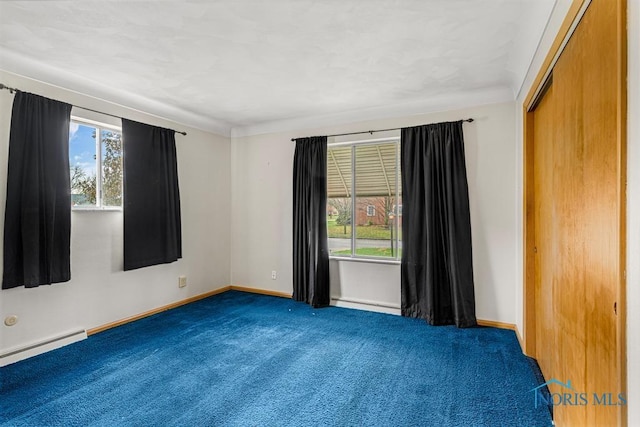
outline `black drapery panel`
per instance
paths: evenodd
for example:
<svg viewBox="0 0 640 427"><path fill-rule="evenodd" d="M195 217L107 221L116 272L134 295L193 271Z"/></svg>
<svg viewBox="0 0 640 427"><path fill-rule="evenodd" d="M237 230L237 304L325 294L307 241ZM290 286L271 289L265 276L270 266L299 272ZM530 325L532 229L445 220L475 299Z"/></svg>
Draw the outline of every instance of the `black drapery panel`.
<svg viewBox="0 0 640 427"><path fill-rule="evenodd" d="M13 103L10 133L7 184L7 193L4 228L4 264L2 288L6 289L21 286L30 287L61 282L70 281L70 215L71 211L69 157L69 132L71 105L28 93L17 92Z"/></svg>
<svg viewBox="0 0 640 427"><path fill-rule="evenodd" d="M471 231L462 121L403 128L401 138L401 151L403 214L402 230L403 236L403 248L401 266L401 311L404 316L423 318L433 325L455 324L459 327L476 326L472 255Z"/></svg>
<svg viewBox="0 0 640 427"><path fill-rule="evenodd" d="M123 139L123 166L124 270L130 270L153 265L173 262L182 257L181 220L176 149L175 142L175 131L124 119L122 123Z"/></svg>
<svg viewBox="0 0 640 427"><path fill-rule="evenodd" d="M327 137L297 138L294 157L293 180L293 299L297 301L304 301L315 307L329 306L330 301L329 270L329 262L326 217L327 189L326 177Z"/></svg>

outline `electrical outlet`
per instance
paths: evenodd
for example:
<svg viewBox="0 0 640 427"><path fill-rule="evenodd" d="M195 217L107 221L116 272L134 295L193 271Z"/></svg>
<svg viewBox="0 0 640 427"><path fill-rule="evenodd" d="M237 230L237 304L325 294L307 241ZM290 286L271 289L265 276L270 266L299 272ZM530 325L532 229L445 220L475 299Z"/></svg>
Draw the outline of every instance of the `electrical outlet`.
<svg viewBox="0 0 640 427"><path fill-rule="evenodd" d="M18 321L18 317L15 315L10 315L5 318L4 322L6 326L14 326Z"/></svg>
<svg viewBox="0 0 640 427"><path fill-rule="evenodd" d="M185 276L179 276L179 279L178 284L179 288L182 288L187 286L187 277Z"/></svg>
<svg viewBox="0 0 640 427"><path fill-rule="evenodd" d="M277 273L274 269L271 273L271 278L272 280L276 280L277 278Z"/></svg>

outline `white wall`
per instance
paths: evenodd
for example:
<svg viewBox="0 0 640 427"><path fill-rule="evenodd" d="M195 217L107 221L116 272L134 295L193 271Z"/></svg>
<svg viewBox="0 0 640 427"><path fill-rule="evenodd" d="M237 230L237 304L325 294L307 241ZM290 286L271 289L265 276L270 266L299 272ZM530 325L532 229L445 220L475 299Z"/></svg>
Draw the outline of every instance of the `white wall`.
<svg viewBox="0 0 640 427"><path fill-rule="evenodd" d="M400 314L401 295L400 290L400 263L390 264L376 263L370 262L346 261L335 259L330 259L330 277L332 304L337 306L383 312L394 314Z"/></svg>
<svg viewBox="0 0 640 427"><path fill-rule="evenodd" d="M628 121L627 156L628 160L627 193L627 357L628 425L640 425L640 363L640 286L640 212L640 120L640 36L640 3L636 0L628 0ZM516 104L516 137L518 142L516 153L517 177L516 200L523 201L523 174L522 114L523 102L550 47L571 4L571 0L558 0L524 83L522 92L518 96ZM523 220L522 203L518 202L516 211L517 231L516 260L518 281L515 301L518 330L523 331L523 244L522 240Z"/></svg>
<svg viewBox="0 0 640 427"><path fill-rule="evenodd" d="M232 245L231 266L232 284L292 293L292 171L294 144L290 139L296 137L410 126L473 117L476 121L470 124L464 124L473 239L477 313L478 318L513 323L516 315L513 302L517 280L513 258L516 242L515 216L516 194L514 125L515 121L513 103L501 103L446 112L355 123L338 126L232 138ZM399 267L395 265L383 265L349 261L332 261L332 296L398 306L400 301ZM269 278L273 269L279 273L276 281Z"/></svg>
<svg viewBox="0 0 640 427"><path fill-rule="evenodd" d="M22 287L0 291L0 320L11 314L19 315L19 322L10 328L0 323L0 354L54 337L66 332L92 328L225 286L230 283L229 258L230 239L230 139L183 126L45 84L0 71L0 80L4 84L52 98L148 123L187 131L188 136L176 135L183 230L183 258L178 262L126 272L122 271L122 212L72 211L71 268L72 278L70 282L29 289ZM0 91L0 205L4 213L9 132L13 96L7 91ZM176 286L179 274L188 276L188 287L180 289Z"/></svg>

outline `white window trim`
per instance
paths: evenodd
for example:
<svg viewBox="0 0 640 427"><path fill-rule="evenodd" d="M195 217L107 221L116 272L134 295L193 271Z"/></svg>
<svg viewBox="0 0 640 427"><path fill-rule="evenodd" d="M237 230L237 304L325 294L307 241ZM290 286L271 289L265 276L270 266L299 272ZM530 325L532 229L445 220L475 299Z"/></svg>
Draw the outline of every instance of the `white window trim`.
<svg viewBox="0 0 640 427"><path fill-rule="evenodd" d="M103 207L89 206L72 206L72 211L85 212L107 212L109 211L120 212L123 210L122 207L112 206Z"/></svg>
<svg viewBox="0 0 640 427"><path fill-rule="evenodd" d="M96 137L96 172L97 180L96 185L97 195L101 195L102 177L102 147L100 133L103 130L108 130L115 131L122 134L122 127L102 122L73 115L71 115L70 120L72 122L91 127L96 128L97 132ZM123 210L122 206L101 206L101 197L96 197L96 203L100 205L90 206L71 206L72 212L107 212L111 211L120 212ZM121 185L121 192L123 195L123 189Z"/></svg>
<svg viewBox="0 0 640 427"><path fill-rule="evenodd" d="M330 255L329 258L330 260L350 262L358 262L380 264L388 264L397 265L401 264L401 260L392 258L374 257L358 256L352 257L341 255Z"/></svg>
<svg viewBox="0 0 640 427"><path fill-rule="evenodd" d="M395 136L393 137L381 138L348 141L334 142L330 142L327 144L328 148L343 146L366 145L372 145L378 143L400 142L400 136Z"/></svg>

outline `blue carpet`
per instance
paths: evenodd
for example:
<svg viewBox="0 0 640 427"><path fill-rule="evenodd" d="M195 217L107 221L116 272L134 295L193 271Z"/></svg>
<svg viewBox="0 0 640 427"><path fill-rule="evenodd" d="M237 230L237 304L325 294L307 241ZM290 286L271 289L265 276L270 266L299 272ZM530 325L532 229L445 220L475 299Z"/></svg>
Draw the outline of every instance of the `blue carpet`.
<svg viewBox="0 0 640 427"><path fill-rule="evenodd" d="M538 404L544 404L543 401L548 403L544 406L549 410L550 415L553 420L553 400L551 397L550 391L547 385L546 385L546 381L539 365L535 358L527 357L527 360L529 363L538 385L545 385L537 390L539 397Z"/></svg>
<svg viewBox="0 0 640 427"><path fill-rule="evenodd" d="M432 327L417 319L331 307L317 310L291 300L238 292L228 292L101 333L78 343L0 369L0 426L118 426L122 425L185 426L237 425L242 426L303 425L450 426L549 426L551 421L546 407L534 408L533 394L528 391L538 384L513 332L491 328L458 329L454 327Z"/></svg>

